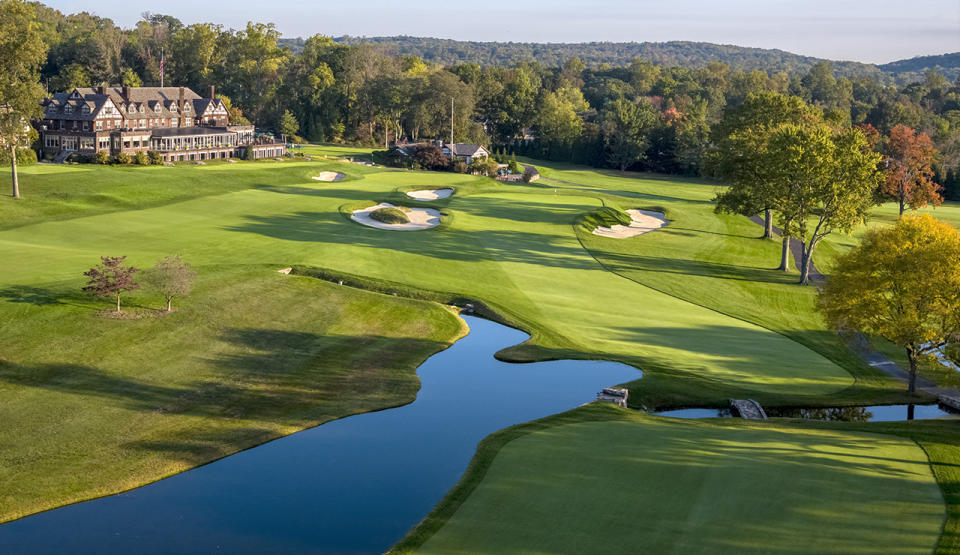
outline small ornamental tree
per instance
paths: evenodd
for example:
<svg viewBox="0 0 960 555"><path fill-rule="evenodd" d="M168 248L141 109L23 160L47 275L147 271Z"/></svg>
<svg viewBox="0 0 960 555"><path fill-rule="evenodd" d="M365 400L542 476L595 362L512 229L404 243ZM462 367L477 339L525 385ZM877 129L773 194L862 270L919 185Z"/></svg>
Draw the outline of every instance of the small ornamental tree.
<svg viewBox="0 0 960 555"><path fill-rule="evenodd" d="M134 280L134 274L139 271L136 267L122 265L126 256L119 257L101 257L101 264L83 273L90 278L88 284L81 289L101 297L116 296L116 312L120 314L121 308L120 300L122 292L139 289L140 285Z"/></svg>
<svg viewBox="0 0 960 555"><path fill-rule="evenodd" d="M149 159L146 153L140 151L135 154L133 158L133 162L138 165L144 166L149 165Z"/></svg>
<svg viewBox="0 0 960 555"><path fill-rule="evenodd" d="M443 154L442 149L438 146L430 144L417 146L413 157L418 161L421 167L430 170L445 170L450 164L450 160L447 156Z"/></svg>
<svg viewBox="0 0 960 555"><path fill-rule="evenodd" d="M102 151L97 151L93 158L93 162L96 164L104 165L109 162L109 156L106 152Z"/></svg>
<svg viewBox="0 0 960 555"><path fill-rule="evenodd" d="M196 273L188 263L182 261L179 255L169 255L160 261L152 268L145 272L144 279L146 286L164 296L166 303L166 312L172 312L172 298L187 296L191 292Z"/></svg>
<svg viewBox="0 0 960 555"><path fill-rule="evenodd" d="M880 335L904 348L908 356L910 367L909 393L915 391L918 358L960 340L960 232L948 224L925 214L903 216L894 227L869 230L860 245L839 258L819 298L819 307L830 325L837 330L859 331Z"/></svg>
<svg viewBox="0 0 960 555"><path fill-rule="evenodd" d="M937 153L929 136L924 133L916 133L913 129L903 125L897 125L891 129L889 140L886 148L887 156L884 161L885 173L885 180L879 189L883 198L897 201L899 205L899 213L902 217L906 207L916 210L930 204L937 206L942 204L941 187L932 180L934 173L932 166Z"/></svg>

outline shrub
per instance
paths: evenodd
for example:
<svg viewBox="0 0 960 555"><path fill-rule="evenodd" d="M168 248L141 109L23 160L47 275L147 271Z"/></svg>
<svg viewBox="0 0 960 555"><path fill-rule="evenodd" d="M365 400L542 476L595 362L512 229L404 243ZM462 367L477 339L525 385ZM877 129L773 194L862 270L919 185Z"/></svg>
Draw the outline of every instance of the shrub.
<svg viewBox="0 0 960 555"><path fill-rule="evenodd" d="M29 165L37 162L37 155L32 149L26 148L18 148L16 156L18 165ZM0 151L0 165L6 166L10 166L10 155L9 148L2 148Z"/></svg>
<svg viewBox="0 0 960 555"><path fill-rule="evenodd" d="M93 163L104 165L109 162L109 156L106 152L102 151L98 151L93 158Z"/></svg>
<svg viewBox="0 0 960 555"><path fill-rule="evenodd" d="M163 157L159 152L150 150L147 154L151 165L163 165Z"/></svg>
<svg viewBox="0 0 960 555"><path fill-rule="evenodd" d="M467 164L462 160L457 159L453 161L450 166L451 171L458 173L466 173L468 168Z"/></svg>
<svg viewBox="0 0 960 555"><path fill-rule="evenodd" d="M370 218L383 223L392 224L400 224L409 223L409 219L403 211L398 208L392 207L382 207L370 213Z"/></svg>
<svg viewBox="0 0 960 555"><path fill-rule="evenodd" d="M450 164L450 160L447 156L443 154L441 147L432 144L428 145L418 145L414 154L414 158L423 168L431 170L445 170Z"/></svg>
<svg viewBox="0 0 960 555"><path fill-rule="evenodd" d="M125 153L120 152L113 159L113 163L123 165L130 163L130 156Z"/></svg>
<svg viewBox="0 0 960 555"><path fill-rule="evenodd" d="M494 159L485 157L478 157L472 159L469 165L470 173L488 176L489 177L497 177L498 164Z"/></svg>
<svg viewBox="0 0 960 555"><path fill-rule="evenodd" d="M133 162L138 165L144 166L150 164L147 154L141 151L140 152L136 152L133 158Z"/></svg>
<svg viewBox="0 0 960 555"><path fill-rule="evenodd" d="M529 183L538 179L539 179L540 175L538 171L532 166L525 168L522 178L525 183Z"/></svg>

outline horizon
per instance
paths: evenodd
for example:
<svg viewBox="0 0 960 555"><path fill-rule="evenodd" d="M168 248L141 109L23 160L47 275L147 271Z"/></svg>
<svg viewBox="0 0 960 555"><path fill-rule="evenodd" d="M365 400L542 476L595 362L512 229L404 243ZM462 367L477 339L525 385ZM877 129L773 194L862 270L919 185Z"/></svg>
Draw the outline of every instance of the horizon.
<svg viewBox="0 0 960 555"><path fill-rule="evenodd" d="M298 0L290 3L286 14L248 0L228 3L222 0L208 1L198 17L195 3L178 0L157 3L104 0L95 11L79 0L56 0L44 3L67 14L85 11L110 19L123 28L132 28L145 11L170 15L188 24L208 22L236 29L244 28L248 21L274 23L283 38L305 38L318 34L334 37L348 36L364 38L404 36L478 42L553 43L573 44L595 42L702 42L751 48L771 49L831 60L881 64L922 56L933 56L960 51L960 1L947 6L941 0L918 0L907 5L889 0L880 0L865 8L854 1L813 0L801 6L750 0L734 0L721 5L704 0L681 0L669 8L650 1L602 0L587 11L578 1L556 0L545 13L543 2L532 0L488 0L484 12L491 15L491 25L478 25L475 12L459 9L438 11L431 5L400 5L382 0L344 5L311 4ZM449 31L436 32L440 26Z"/></svg>

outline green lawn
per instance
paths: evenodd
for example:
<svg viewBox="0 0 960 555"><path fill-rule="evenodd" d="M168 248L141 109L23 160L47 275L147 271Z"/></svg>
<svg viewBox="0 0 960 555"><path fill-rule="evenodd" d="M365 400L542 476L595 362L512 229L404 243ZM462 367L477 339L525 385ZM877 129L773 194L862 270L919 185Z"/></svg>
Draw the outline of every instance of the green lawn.
<svg viewBox="0 0 960 555"><path fill-rule="evenodd" d="M780 242L759 240L760 227L741 216L714 214L711 200L718 190L716 186L662 176L641 176L610 171L587 170L560 164L557 168L542 166L543 184L573 193L603 196L606 205L622 209L639 207L663 210L671 223L658 231L633 240L617 240L591 235L592 226L579 226L577 232L582 244L610 271L668 294L778 332L812 349L851 372L858 380L858 389L844 392L843 398L875 398L886 381L859 359L825 323L814 309L816 288L797 286L798 272L785 273L774 270L780 258ZM827 271L834 256L856 244L863 229L853 235L838 234L822 245L816 260ZM870 225L888 225L896 219L895 206L888 204L876 209ZM949 204L936 209L936 215L960 225L960 205ZM826 396L824 404L836 401Z"/></svg>
<svg viewBox="0 0 960 555"><path fill-rule="evenodd" d="M556 417L499 432L485 441L463 480L416 531L395 550L442 554L477 553L929 553L937 543L945 516L942 496L924 451L908 438L827 427L800 428L796 423L752 423L739 420L688 421L650 416L605 405L594 405Z"/></svg>
<svg viewBox="0 0 960 555"><path fill-rule="evenodd" d="M397 291L439 293L439 298L474 298L533 335L528 343L499 353L505 359L593 358L619 360L643 369L645 378L631 385L637 402L652 405L719 404L733 396L752 396L783 405L902 398L902 386L761 324L607 270L581 243L574 223L613 198L641 194L629 188L659 188L655 201L706 220L705 228L734 230L703 250L704 234L677 235L674 253L688 249L710 263L718 250L739 262L747 227L701 209L713 186L681 181L617 180L626 192L619 195L585 186L562 189L539 185L504 185L485 178L442 173L397 171L335 161L363 149L308 147L315 161L248 162L169 167L31 166L22 169L23 201L0 200L0 325L0 521L59 504L132 487L334 417L408 402L416 391L415 366L459 334L459 322L438 305L366 293L304 277L279 275L275 270L295 265L392 283ZM129 255L129 262L144 268L170 253L179 253L200 272L195 295L176 303L182 310L167 317L119 320L96 316L109 302L82 297L83 273L102 255ZM442 226L425 232L392 232L362 227L343 216L349 206L380 201L412 205L404 189L454 187L455 196L432 204L446 212ZM131 313L149 316L161 300L139 291L126 299ZM342 171L348 179L327 184L310 179L320 171ZM700 275L706 288L723 287L723 277ZM654 233L625 243L660 240ZM742 277L766 276L761 269Z"/></svg>

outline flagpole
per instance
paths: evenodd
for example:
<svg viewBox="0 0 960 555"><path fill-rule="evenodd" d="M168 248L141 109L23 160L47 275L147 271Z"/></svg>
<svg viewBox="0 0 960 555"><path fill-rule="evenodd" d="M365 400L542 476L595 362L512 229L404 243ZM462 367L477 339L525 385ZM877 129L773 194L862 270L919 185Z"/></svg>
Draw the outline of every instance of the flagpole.
<svg viewBox="0 0 960 555"><path fill-rule="evenodd" d="M162 47L161 51L160 72L161 84L161 88L165 87L164 86L164 51Z"/></svg>

